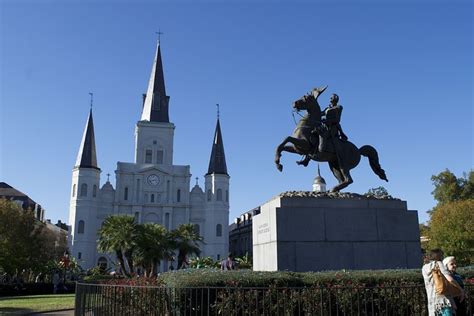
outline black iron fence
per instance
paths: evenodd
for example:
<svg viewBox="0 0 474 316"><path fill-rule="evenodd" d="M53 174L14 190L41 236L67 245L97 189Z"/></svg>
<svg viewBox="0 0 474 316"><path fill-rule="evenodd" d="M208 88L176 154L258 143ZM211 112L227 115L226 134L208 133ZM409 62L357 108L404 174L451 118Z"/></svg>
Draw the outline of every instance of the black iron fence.
<svg viewBox="0 0 474 316"><path fill-rule="evenodd" d="M200 315L333 315L428 315L426 294L424 286L348 287L306 287L302 288L286 287L247 288L243 287L174 288L160 287L85 284L78 283L76 289L75 315ZM473 315L473 304L474 286L468 285L465 292L471 292L466 301L468 315Z"/></svg>

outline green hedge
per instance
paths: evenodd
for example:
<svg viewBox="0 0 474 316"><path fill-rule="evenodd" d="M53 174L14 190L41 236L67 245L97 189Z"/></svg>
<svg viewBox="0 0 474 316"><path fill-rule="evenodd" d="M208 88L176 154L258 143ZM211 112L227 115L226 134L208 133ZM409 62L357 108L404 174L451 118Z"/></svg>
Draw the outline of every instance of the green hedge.
<svg viewBox="0 0 474 316"><path fill-rule="evenodd" d="M80 303L84 306L97 304L96 311L118 310L130 314L156 314L183 315L194 314L217 315L245 315L249 314L288 315L352 314L379 315L427 315L426 294L420 269L406 270L354 271L334 271L301 273L291 272L256 272L248 270L224 271L213 269L187 269L160 274L157 279L136 278L130 279L117 279L101 282L116 286L108 287L83 284L84 292L78 298L91 301ZM474 266L458 270L461 274L470 279L467 286L468 298L467 302L471 312L474 305Z"/></svg>
<svg viewBox="0 0 474 316"><path fill-rule="evenodd" d="M344 271L305 272L303 273L285 271L281 272L256 272L249 270L244 270L224 271L212 269L187 269L160 274L159 279L168 287L176 288L197 287L219 287L223 286L234 287L266 287L270 286L285 287L326 286L334 285L359 286L389 286L422 285L423 281L421 269L389 270L353 271ZM468 279L474 278L474 266L458 269L459 273Z"/></svg>
<svg viewBox="0 0 474 316"><path fill-rule="evenodd" d="M185 314L190 310L217 315L228 313L245 315L249 313L283 315L344 314L389 315L401 315L426 314L426 294L421 269L403 270L353 271L335 271L299 273L293 272L256 272L248 270L232 271L223 271L212 269L189 269L161 274L158 280L173 291L172 303L167 309L177 314ZM473 288L474 278L474 267L467 267L458 272L469 279L468 293ZM468 305L472 308L474 300L468 299Z"/></svg>

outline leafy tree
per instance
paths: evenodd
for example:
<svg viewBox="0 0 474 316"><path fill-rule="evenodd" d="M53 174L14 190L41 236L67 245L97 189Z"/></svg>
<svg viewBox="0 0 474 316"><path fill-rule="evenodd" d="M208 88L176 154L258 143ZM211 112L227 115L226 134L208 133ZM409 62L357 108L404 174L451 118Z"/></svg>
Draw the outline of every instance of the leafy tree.
<svg viewBox="0 0 474 316"><path fill-rule="evenodd" d="M425 224L419 224L420 237L421 236L428 236L429 234L429 226Z"/></svg>
<svg viewBox="0 0 474 316"><path fill-rule="evenodd" d="M461 185L461 198L462 200L469 199L474 199L474 171L471 170L467 175L463 173L463 177L459 180Z"/></svg>
<svg viewBox="0 0 474 316"><path fill-rule="evenodd" d="M461 200L472 199L474 198L474 172L471 170L468 175L464 174L463 177L458 178L448 169L445 170L437 175L433 175L431 179L435 188L432 193L435 199L440 203L444 203Z"/></svg>
<svg viewBox="0 0 474 316"><path fill-rule="evenodd" d="M134 263L145 268L145 275L151 277L155 275L157 265L159 265L160 261L171 257L171 240L166 228L158 224L152 223L147 223L138 226L138 233L136 239L136 246L134 254Z"/></svg>
<svg viewBox="0 0 474 316"><path fill-rule="evenodd" d="M437 205L431 215L429 231L430 239L429 244L430 248L441 248L446 254L455 256L460 265L467 264L474 264L474 199L461 200Z"/></svg>
<svg viewBox="0 0 474 316"><path fill-rule="evenodd" d="M162 225L150 223L139 225L132 216L124 215L114 215L106 218L98 232L99 237L98 242L98 250L101 252L114 252L117 258L120 269L125 275L130 276L134 273L134 265L142 266L145 270L145 273L150 276L155 274L157 266L161 260L171 258L174 249L178 250L178 267L182 267L187 255L194 254L199 255L200 251L199 244L204 239L196 233L192 224L184 224L169 233ZM126 261L130 271L126 270L125 261Z"/></svg>
<svg viewBox="0 0 474 316"><path fill-rule="evenodd" d="M365 195L370 197L371 196L379 198L389 197L390 196L386 188L382 186L380 186L378 187L369 189L369 190Z"/></svg>
<svg viewBox="0 0 474 316"><path fill-rule="evenodd" d="M0 269L12 275L20 272L24 270L34 273L41 272L48 261L57 259L64 251L66 247L65 240L60 240L57 245L56 235L47 228L45 224L35 219L33 212L29 210L24 210L15 203L4 199L0 199Z"/></svg>
<svg viewBox="0 0 474 316"><path fill-rule="evenodd" d="M182 224L176 229L171 232L172 244L173 248L178 250L178 269L182 267L185 261L187 256L191 254L195 254L199 256L200 252L200 248L199 246L203 239L195 230L193 224Z"/></svg>
<svg viewBox="0 0 474 316"><path fill-rule="evenodd" d="M136 239L138 232L138 228L136 223L134 217L127 215L113 215L106 218L98 232L99 237L98 242L98 250L101 252L115 252L119 265L120 269L125 275L130 276L131 273L134 273L134 268L132 255L136 244ZM125 266L125 260L128 262L129 272L127 270Z"/></svg>

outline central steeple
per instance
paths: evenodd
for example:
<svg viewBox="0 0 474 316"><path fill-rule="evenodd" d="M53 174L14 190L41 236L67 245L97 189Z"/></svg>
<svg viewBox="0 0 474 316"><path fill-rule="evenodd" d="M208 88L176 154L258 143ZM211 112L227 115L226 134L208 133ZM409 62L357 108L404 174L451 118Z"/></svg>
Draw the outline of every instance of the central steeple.
<svg viewBox="0 0 474 316"><path fill-rule="evenodd" d="M142 113L141 118L142 121L161 122L169 123L169 113L168 109L169 103L169 96L166 95L164 78L163 69L160 46L160 42L158 40L156 53L149 81L147 92L144 96Z"/></svg>

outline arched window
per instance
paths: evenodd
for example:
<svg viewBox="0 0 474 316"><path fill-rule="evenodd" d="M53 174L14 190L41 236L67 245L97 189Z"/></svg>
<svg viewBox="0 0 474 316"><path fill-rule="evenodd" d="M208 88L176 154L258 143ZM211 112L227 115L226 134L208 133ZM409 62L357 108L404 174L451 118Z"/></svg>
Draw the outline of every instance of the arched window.
<svg viewBox="0 0 474 316"><path fill-rule="evenodd" d="M217 224L216 227L216 235L217 237L221 237L222 235L222 226L221 224Z"/></svg>
<svg viewBox="0 0 474 316"><path fill-rule="evenodd" d="M210 189L207 191L207 201L211 201L212 197L212 193Z"/></svg>
<svg viewBox="0 0 474 316"><path fill-rule="evenodd" d="M135 222L135 223L139 223L139 212L135 212L134 218Z"/></svg>
<svg viewBox="0 0 474 316"><path fill-rule="evenodd" d="M217 201L222 201L222 191L223 190L219 189L217 191Z"/></svg>
<svg viewBox="0 0 474 316"><path fill-rule="evenodd" d="M79 251L78 254L77 258L80 259L81 259L82 255L81 251L80 253Z"/></svg>
<svg viewBox="0 0 474 316"><path fill-rule="evenodd" d="M200 235L200 228L199 224L194 224L194 232L198 235Z"/></svg>
<svg viewBox="0 0 474 316"><path fill-rule="evenodd" d="M151 194L150 201L152 203L156 202L155 201L155 195L153 194Z"/></svg>
<svg viewBox="0 0 474 316"><path fill-rule="evenodd" d="M125 187L124 192L124 200L128 200L128 187Z"/></svg>
<svg viewBox="0 0 474 316"><path fill-rule="evenodd" d="M229 202L229 192L230 191L226 190L226 202Z"/></svg>
<svg viewBox="0 0 474 316"><path fill-rule="evenodd" d="M181 202L181 191L179 188L177 191L177 202Z"/></svg>
<svg viewBox="0 0 474 316"><path fill-rule="evenodd" d="M88 184L85 183L81 184L80 196L82 197L86 197L87 195L87 185Z"/></svg>
<svg viewBox="0 0 474 316"><path fill-rule="evenodd" d="M97 195L97 187L95 184L93 187L93 192L92 193L93 197L96 197Z"/></svg>
<svg viewBox="0 0 474 316"><path fill-rule="evenodd" d="M72 195L72 197L75 197L76 193L76 184L73 184Z"/></svg>
<svg viewBox="0 0 474 316"><path fill-rule="evenodd" d="M105 271L107 268L108 262L106 258L104 257L100 257L98 260L98 268L99 266L100 270Z"/></svg>
<svg viewBox="0 0 474 316"><path fill-rule="evenodd" d="M85 224L83 220L80 220L78 223L78 232L76 233L80 234L84 234Z"/></svg>

